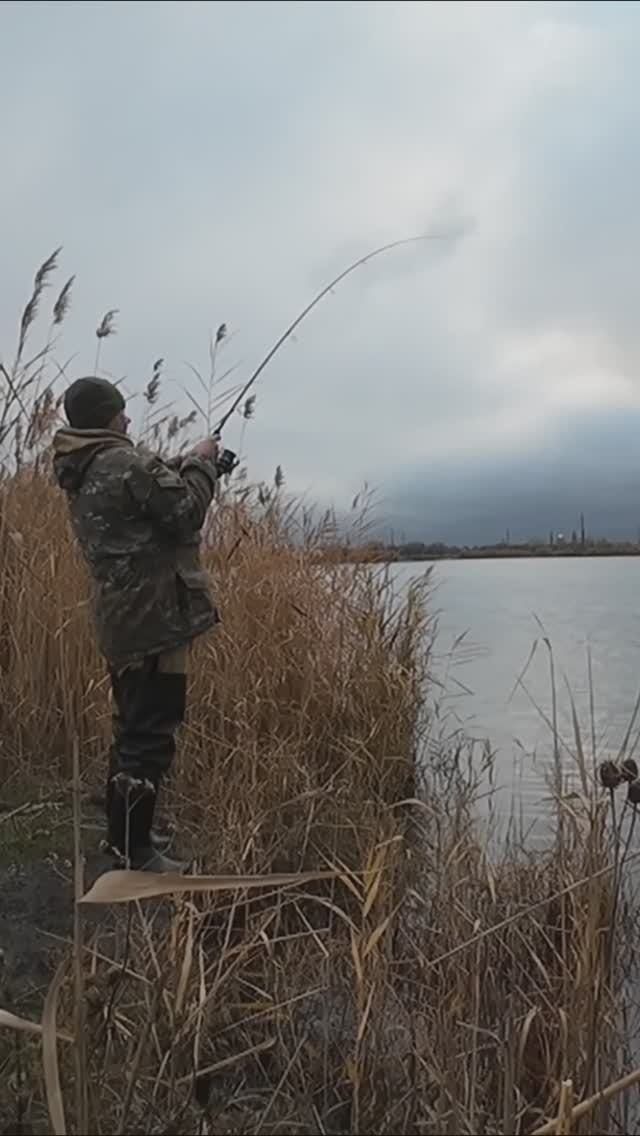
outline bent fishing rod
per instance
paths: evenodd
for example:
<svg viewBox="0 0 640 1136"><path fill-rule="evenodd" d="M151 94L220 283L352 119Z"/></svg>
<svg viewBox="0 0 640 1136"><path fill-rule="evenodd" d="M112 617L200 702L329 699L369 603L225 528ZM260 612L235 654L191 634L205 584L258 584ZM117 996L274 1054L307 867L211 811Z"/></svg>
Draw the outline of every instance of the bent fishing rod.
<svg viewBox="0 0 640 1136"><path fill-rule="evenodd" d="M256 381L279 350L302 322L321 301L351 273L379 256L402 246L423 242L452 240L461 235L461 231L447 233L423 234L390 242L371 251L353 262L322 288L297 316L278 339L253 372L217 425L213 435L216 440L220 438L222 430L244 400ZM220 459L222 465L235 462L235 454L225 450Z"/></svg>

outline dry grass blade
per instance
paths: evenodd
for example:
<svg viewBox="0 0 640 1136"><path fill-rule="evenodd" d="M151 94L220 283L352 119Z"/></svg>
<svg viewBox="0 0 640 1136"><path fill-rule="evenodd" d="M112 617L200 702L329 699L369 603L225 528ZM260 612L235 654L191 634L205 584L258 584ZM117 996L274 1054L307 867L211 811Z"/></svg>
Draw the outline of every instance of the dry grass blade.
<svg viewBox="0 0 640 1136"><path fill-rule="evenodd" d="M275 1087L268 1103L255 1129L255 1136L258 1136L263 1130L268 1118L272 1111L276 1101L286 1082L291 1070L297 1061L301 1050L305 1041L305 1037L303 1034L298 1041L295 1049L291 1055L287 1064L278 1083Z"/></svg>
<svg viewBox="0 0 640 1136"><path fill-rule="evenodd" d="M597 871L572 882L551 895L543 898L512 914L500 922L493 925L465 940L457 944L445 953L437 956L428 963L428 967L434 967L454 957L479 942L498 933L544 907L548 906L550 902L560 899L614 872L616 868L616 864L608 864ZM640 858L640 852L626 858L627 864Z"/></svg>
<svg viewBox="0 0 640 1136"><path fill-rule="evenodd" d="M42 1022L42 1043L44 1076L49 1116L54 1136L66 1136L67 1131L65 1118L64 1105L59 1074L57 1046L57 1016L58 996L64 978L67 965L64 959L56 971L47 993L44 1006Z"/></svg>
<svg viewBox="0 0 640 1136"><path fill-rule="evenodd" d="M527 673L536 653L538 645L538 640L534 640L527 659L516 679L508 698L508 704L512 701L516 692L523 684Z"/></svg>
<svg viewBox="0 0 640 1136"><path fill-rule="evenodd" d="M572 1108L570 1118L572 1124L588 1115L600 1104L608 1101L620 1094L640 1083L640 1067L630 1073L608 1085L600 1091ZM531 1136L553 1136L557 1131L559 1116L532 1131Z"/></svg>
<svg viewBox="0 0 640 1136"><path fill-rule="evenodd" d="M23 400L21 391L20 391L4 365L0 361L0 372L6 380L9 391L9 398L3 399L4 407L1 420L4 422L6 412L8 407L14 402L18 405L20 412L25 420L29 421L30 415Z"/></svg>
<svg viewBox="0 0 640 1136"><path fill-rule="evenodd" d="M573 730L579 772L581 781L582 791L586 796L589 790L588 783L588 773L580 726L574 696L567 680L565 678L565 683L570 704Z"/></svg>
<svg viewBox="0 0 640 1136"><path fill-rule="evenodd" d="M367 999L358 1027L356 1038L356 1046L358 1046L362 1043L368 1023L375 992L375 985L372 985L369 992Z"/></svg>
<svg viewBox="0 0 640 1136"><path fill-rule="evenodd" d="M393 917L393 913L391 913L374 929L366 943L363 953L363 960L365 960L378 943L386 931Z"/></svg>
<svg viewBox="0 0 640 1136"><path fill-rule="evenodd" d="M151 1003L147 1009L147 1015L142 1027L139 1032L138 1043L128 1073L127 1086L123 1102L120 1123L117 1129L118 1136L125 1136L127 1130L129 1113L136 1089L140 1067L150 1034L153 1029L164 987L164 976L161 976L157 982Z"/></svg>
<svg viewBox="0 0 640 1136"><path fill-rule="evenodd" d="M40 1036L42 1033L43 1028L42 1024L16 1015L9 1011L0 1008L0 1028L4 1027L10 1029L20 1032L24 1032ZM57 1030L57 1039L69 1043L73 1043L73 1037L66 1032Z"/></svg>
<svg viewBox="0 0 640 1136"><path fill-rule="evenodd" d="M556 1130L557 1136L570 1136L572 1125L573 1093L573 1082L569 1080L562 1081L560 1096L558 1118Z"/></svg>
<svg viewBox="0 0 640 1136"><path fill-rule="evenodd" d="M254 875L186 876L175 874L159 874L120 870L102 874L79 902L85 904L108 904L128 902L165 896L194 893L205 893L302 885L317 881L335 879L338 873L327 871Z"/></svg>
<svg viewBox="0 0 640 1136"><path fill-rule="evenodd" d="M193 962L194 948L194 912L191 906L188 912L188 917L186 937L186 941L183 948L183 959L179 977L175 1001L176 1015L180 1015L182 1012Z"/></svg>
<svg viewBox="0 0 640 1136"><path fill-rule="evenodd" d="M76 1110L80 1131L86 1131L88 1124L88 1083L86 1055L85 1001L83 958L83 934L82 913L78 905L84 890L84 865L81 842L81 783L79 745L77 735L73 740L73 815L74 855L74 992L75 996L74 1013L74 1030L76 1042L75 1053L75 1070Z"/></svg>
<svg viewBox="0 0 640 1136"><path fill-rule="evenodd" d="M231 1055L213 1064L207 1066L179 1079L177 1085L189 1084L195 1078L201 1078L213 1075L228 1069L250 1057L253 1057L273 1049L276 1043L275 1037L270 1037L250 1048Z"/></svg>

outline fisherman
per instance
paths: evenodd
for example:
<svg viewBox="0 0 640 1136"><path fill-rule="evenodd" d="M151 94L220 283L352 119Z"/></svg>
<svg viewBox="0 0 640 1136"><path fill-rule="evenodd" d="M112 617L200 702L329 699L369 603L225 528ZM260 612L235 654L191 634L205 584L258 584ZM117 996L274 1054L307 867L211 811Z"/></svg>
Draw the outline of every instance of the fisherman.
<svg viewBox="0 0 640 1136"><path fill-rule="evenodd" d="M108 664L113 698L113 737L105 800L109 845L120 864L136 869L165 872L180 870L185 866L169 858L152 826L161 780L169 769L176 749L175 734L185 715L187 653L192 640L210 631L219 620L199 560L200 534L222 469L217 440L206 439L180 460L168 463L137 449L128 435L129 421L120 389L105 379L89 377L76 380L65 392L64 407L69 426L59 430L54 437L54 467L59 485L67 493L72 525L95 584L95 620L99 647Z"/></svg>

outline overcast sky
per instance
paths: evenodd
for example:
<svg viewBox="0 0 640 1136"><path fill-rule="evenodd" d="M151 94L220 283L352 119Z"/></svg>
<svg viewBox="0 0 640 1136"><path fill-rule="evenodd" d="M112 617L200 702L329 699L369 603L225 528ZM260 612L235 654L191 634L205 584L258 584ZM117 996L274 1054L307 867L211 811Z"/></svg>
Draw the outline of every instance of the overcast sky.
<svg viewBox="0 0 640 1136"><path fill-rule="evenodd" d="M0 101L2 247L0 352L10 358L19 313L35 267L57 244L64 244L63 271L78 273L74 304L61 355L77 351L71 374L90 371L95 353L94 327L106 308L118 307L118 335L105 343L104 364L140 392L158 355L166 358L171 395L185 405L179 383L194 384L184 361L206 367L208 333L224 320L234 333L225 354L245 376L313 293L353 258L386 241L428 230L463 233L448 243L397 250L353 275L306 321L258 382L256 416L245 437L253 474L266 477L281 462L291 490L341 505L366 481L378 488L383 517L410 535L474 540L568 527L582 507L601 530L636 533L640 517L640 328L637 266L640 259L640 8L636 2L577 3L73 3L3 3L0 8L3 80ZM228 431L227 445L239 444L240 422Z"/></svg>

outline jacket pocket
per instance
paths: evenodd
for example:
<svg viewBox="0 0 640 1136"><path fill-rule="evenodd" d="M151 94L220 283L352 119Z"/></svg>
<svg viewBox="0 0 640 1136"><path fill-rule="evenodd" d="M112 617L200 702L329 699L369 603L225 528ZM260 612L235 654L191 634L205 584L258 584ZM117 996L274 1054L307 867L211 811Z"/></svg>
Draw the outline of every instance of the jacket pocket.
<svg viewBox="0 0 640 1136"><path fill-rule="evenodd" d="M181 568L176 570L176 586L178 606L182 619L189 625L197 624L211 612L212 604L209 589L209 581L208 574L200 568Z"/></svg>

